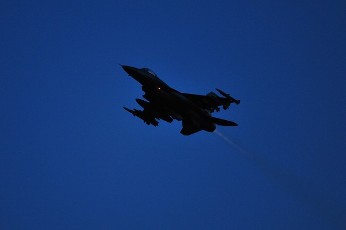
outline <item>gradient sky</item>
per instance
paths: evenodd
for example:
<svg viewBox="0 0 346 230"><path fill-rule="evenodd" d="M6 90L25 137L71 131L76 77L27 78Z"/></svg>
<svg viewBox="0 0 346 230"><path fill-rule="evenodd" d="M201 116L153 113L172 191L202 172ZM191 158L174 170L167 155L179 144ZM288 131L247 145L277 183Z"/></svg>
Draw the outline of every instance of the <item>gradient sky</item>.
<svg viewBox="0 0 346 230"><path fill-rule="evenodd" d="M319 230L346 229L346 89L346 4L342 1L178 1L6 1L0 1L0 64L1 119L0 134L0 230L30 229L254 229L314 229ZM125 111L122 107L139 108L134 99L142 96L140 85L128 76L118 64L151 68L169 85L183 92L205 94L218 87L241 100L240 105L214 115L238 123L239 127L219 127L218 130L229 142L212 133L201 132L187 137L180 135L181 123L176 121L171 124L161 122L159 127L148 126Z"/></svg>

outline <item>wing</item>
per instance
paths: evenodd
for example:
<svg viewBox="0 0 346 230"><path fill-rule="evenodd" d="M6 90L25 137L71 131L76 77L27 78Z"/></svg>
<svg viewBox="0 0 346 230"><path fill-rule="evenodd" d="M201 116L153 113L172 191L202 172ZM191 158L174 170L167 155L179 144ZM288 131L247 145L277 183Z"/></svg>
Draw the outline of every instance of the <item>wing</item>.
<svg viewBox="0 0 346 230"><path fill-rule="evenodd" d="M219 105L220 106L222 106L226 111L232 102L233 103L239 104L240 102L241 101L235 99L228 94L227 94L222 91L217 89L218 93L219 91L224 97L219 96L213 92L211 92L206 95L201 95L193 94L183 93L183 95L203 109L207 110L211 112L218 111L216 112L220 111Z"/></svg>
<svg viewBox="0 0 346 230"><path fill-rule="evenodd" d="M173 117L171 116L175 115L171 113L163 106L140 99L136 99L136 102L144 109L141 111L136 109L132 110L128 109L129 108L124 107L124 109L143 120L146 124L150 125L151 124L155 126L159 125L157 120L163 119L161 120L163 120L170 123L173 121ZM175 116L174 119L176 119Z"/></svg>

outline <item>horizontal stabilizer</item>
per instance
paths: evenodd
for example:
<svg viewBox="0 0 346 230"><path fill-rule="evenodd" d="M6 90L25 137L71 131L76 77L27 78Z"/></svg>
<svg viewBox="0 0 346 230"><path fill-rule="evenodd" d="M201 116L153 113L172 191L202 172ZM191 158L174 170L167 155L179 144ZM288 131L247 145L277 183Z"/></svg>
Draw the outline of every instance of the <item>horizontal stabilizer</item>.
<svg viewBox="0 0 346 230"><path fill-rule="evenodd" d="M185 119L183 120L182 121L182 125L183 127L181 131L179 132L182 134L186 136L201 131L201 128L200 127L196 127L191 121Z"/></svg>
<svg viewBox="0 0 346 230"><path fill-rule="evenodd" d="M212 117L211 118L212 120L215 124L223 126L238 126L237 123L230 121L218 118Z"/></svg>

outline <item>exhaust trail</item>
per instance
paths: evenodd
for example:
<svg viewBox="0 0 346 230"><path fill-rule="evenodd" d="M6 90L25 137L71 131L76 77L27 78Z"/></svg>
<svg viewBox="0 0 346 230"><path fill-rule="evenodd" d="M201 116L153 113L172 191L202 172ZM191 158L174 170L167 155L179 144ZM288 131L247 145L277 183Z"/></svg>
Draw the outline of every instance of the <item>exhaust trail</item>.
<svg viewBox="0 0 346 230"><path fill-rule="evenodd" d="M221 138L233 148L240 152L241 153L247 155L249 158L251 155L251 153L247 151L241 146L235 142L233 141L229 138L216 129L216 130L213 132Z"/></svg>
<svg viewBox="0 0 346 230"><path fill-rule="evenodd" d="M314 185L310 184L308 181L304 181L285 170L271 163L266 159L257 154L248 150L228 137L218 130L213 132L227 143L227 144L247 158L255 163L259 170L274 182L278 184L282 190L291 195L299 202L306 205L322 219L326 221L330 225L337 229L345 229L346 223L346 210L342 207L336 201L332 202L325 196L315 193L320 190Z"/></svg>

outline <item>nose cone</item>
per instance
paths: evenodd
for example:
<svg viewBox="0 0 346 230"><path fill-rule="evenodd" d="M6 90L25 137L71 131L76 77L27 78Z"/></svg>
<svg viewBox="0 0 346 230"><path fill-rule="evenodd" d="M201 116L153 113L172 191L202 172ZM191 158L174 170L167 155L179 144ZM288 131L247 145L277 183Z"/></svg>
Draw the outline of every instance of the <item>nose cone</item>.
<svg viewBox="0 0 346 230"><path fill-rule="evenodd" d="M137 68L125 65L121 65L121 66L124 70L125 71L130 75L133 75L135 72L136 74Z"/></svg>
<svg viewBox="0 0 346 230"><path fill-rule="evenodd" d="M145 74L144 75L142 70L135 67L123 65L120 66L125 70L125 72L130 76L137 81L143 85L148 83L148 78Z"/></svg>

